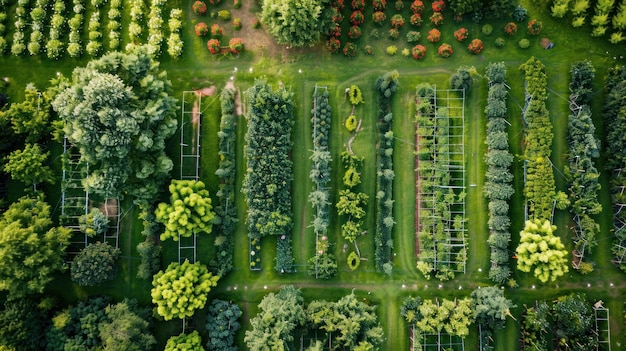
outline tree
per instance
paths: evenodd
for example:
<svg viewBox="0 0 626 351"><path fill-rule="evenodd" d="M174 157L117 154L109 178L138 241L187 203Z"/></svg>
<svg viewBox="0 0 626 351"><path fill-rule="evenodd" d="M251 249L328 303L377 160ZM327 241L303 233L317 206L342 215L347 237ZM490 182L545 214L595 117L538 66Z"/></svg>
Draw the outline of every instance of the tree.
<svg viewBox="0 0 626 351"><path fill-rule="evenodd" d="M46 332L46 351L77 350L90 350L101 346L100 332L99 328L104 324L111 322L108 317L105 309L110 303L110 298L106 297L95 297L82 301L78 302L76 306L65 309L57 313L53 318L53 322Z"/></svg>
<svg viewBox="0 0 626 351"><path fill-rule="evenodd" d="M135 300L125 300L117 304L108 306L104 309L109 320L99 326L100 339L105 350L118 351L136 351L151 350L156 343L155 337L151 334L150 329L151 325L150 318L150 309L140 309Z"/></svg>
<svg viewBox="0 0 626 351"><path fill-rule="evenodd" d="M107 243L98 243L87 245L75 258L70 268L72 281L76 282L81 286L93 286L115 278L117 271L117 261L121 252L118 248L112 246Z"/></svg>
<svg viewBox="0 0 626 351"><path fill-rule="evenodd" d="M554 236L553 232L556 230L556 226L550 224L548 220L543 221L536 219L527 221L526 220L525 227L520 233L520 243L516 250L518 261L517 265L518 269L524 272L528 272L533 271L534 276L543 282L552 281L568 272L568 265L567 252L559 237Z"/></svg>
<svg viewBox="0 0 626 351"><path fill-rule="evenodd" d="M472 75L472 71L476 71L472 66L471 68L465 67L460 67L455 73L451 75L450 80L450 84L453 89L463 89L467 91L472 87L473 80Z"/></svg>
<svg viewBox="0 0 626 351"><path fill-rule="evenodd" d="M151 294L153 303L157 305L157 313L167 321L176 318L181 318L190 317L194 314L195 310L204 308L207 300L207 295L217 284L219 277L209 273L207 267L198 262L192 265L189 261L185 261L182 265L175 262L171 263L165 271L160 271L153 277Z"/></svg>
<svg viewBox="0 0 626 351"><path fill-rule="evenodd" d="M71 233L69 229L58 227L52 227L52 223L49 205L40 198L34 198L22 197L5 211L0 220L0 255L3 263L0 267L0 291L7 291L8 299L12 300L30 294L43 292L47 283L53 279L53 274L64 269L64 252L69 243Z"/></svg>
<svg viewBox="0 0 626 351"><path fill-rule="evenodd" d="M227 301L214 299L209 306L207 318L206 329L208 330L209 338L207 345L208 350L221 351L236 351L239 349L234 345L236 333L240 328L239 318L241 317L242 312L238 305Z"/></svg>
<svg viewBox="0 0 626 351"><path fill-rule="evenodd" d="M16 350L35 350L40 349L43 339L44 322L45 317L37 305L30 300L24 299L9 301L4 301L4 307L0 312L0 348L5 347L12 348Z"/></svg>
<svg viewBox="0 0 626 351"><path fill-rule="evenodd" d="M206 350L202 346L202 341L200 336L197 331L193 331L193 332L189 334L185 334L184 332L177 336L173 336L169 338L167 342L164 351L202 351Z"/></svg>
<svg viewBox="0 0 626 351"><path fill-rule="evenodd" d="M493 286L475 289L470 296L473 300L473 308L477 323L478 323L484 326L490 326L494 331L503 327L507 316L511 316L510 309L516 307L512 302L512 301L506 298L502 289Z"/></svg>
<svg viewBox="0 0 626 351"><path fill-rule="evenodd" d="M354 293L342 297L338 302L328 302L324 300L316 300L311 302L308 306L306 312L308 322L316 329L321 332L325 331L328 332L329 343L331 350L355 350L359 348L365 347L362 343L367 342L371 346L376 346L383 341L383 331L378 322L375 311L377 306L370 306L363 302L358 300Z"/></svg>
<svg viewBox="0 0 626 351"><path fill-rule="evenodd" d="M320 39L320 33L325 33L331 28L331 11L327 10L330 1L322 0L264 0L261 4L261 20L267 27L269 32L276 40L280 44L289 45L295 47L311 46Z"/></svg>
<svg viewBox="0 0 626 351"><path fill-rule="evenodd" d="M556 326L555 331L555 335L557 339L557 345L555 350L596 350L598 347L598 339L595 324L595 316L589 303L587 302L584 294L573 294L565 296L560 296L555 304L553 313Z"/></svg>
<svg viewBox="0 0 626 351"><path fill-rule="evenodd" d="M88 236L93 237L97 235L102 235L107 232L109 225L109 221L108 217L104 214L97 208L93 207L88 214L79 217L79 222L80 230Z"/></svg>
<svg viewBox="0 0 626 351"><path fill-rule="evenodd" d="M259 310L258 314L249 321L252 329L245 332L244 340L249 350L254 351L264 351L268 350L277 351L282 351L289 350L288 343L294 340L293 331L298 327L304 324L305 320L305 315L301 291L290 285L282 288L276 293L270 293L265 296L258 306Z"/></svg>
<svg viewBox="0 0 626 351"><path fill-rule="evenodd" d="M164 72L159 72L158 65L151 57L146 47L139 47L128 53L112 52L99 59L89 62L86 67L75 68L71 80L61 79L56 88L56 95L52 104L55 110L64 121L64 131L70 142L79 148L82 160L89 162L89 172L82 185L89 191L104 197L122 197L127 193L139 203L151 203L174 165L164 151L166 140L176 131L177 123L175 114L176 100L168 95L170 84Z"/></svg>
<svg viewBox="0 0 626 351"><path fill-rule="evenodd" d="M190 237L192 234L204 232L208 234L212 232L212 222L215 216L214 212L212 212L211 200L208 190L205 189L205 185L202 181L186 180L172 180L169 190L171 194L170 199L170 203L160 203L155 212L157 221L165 225L165 230L159 238L163 241L170 238L175 241L178 241L179 237Z"/></svg>
<svg viewBox="0 0 626 351"><path fill-rule="evenodd" d="M325 251L324 253L316 256L311 257L308 262L308 274L316 277L319 279L329 279L333 277L337 274L337 261L334 255Z"/></svg>
<svg viewBox="0 0 626 351"><path fill-rule="evenodd" d="M11 126L15 134L23 136L27 143L36 143L50 136L51 129L51 98L47 92L40 92L33 84L28 84L25 89L25 97L23 102L11 104L8 109L0 112L0 120L6 119L11 122Z"/></svg>
<svg viewBox="0 0 626 351"><path fill-rule="evenodd" d="M44 183L49 183L53 184L55 179L52 171L48 165L46 165L50 152L43 152L41 148L38 144L26 144L23 150L16 150L10 153L8 157L8 161L4 166L4 171L11 174L12 179L25 183L28 186Z"/></svg>

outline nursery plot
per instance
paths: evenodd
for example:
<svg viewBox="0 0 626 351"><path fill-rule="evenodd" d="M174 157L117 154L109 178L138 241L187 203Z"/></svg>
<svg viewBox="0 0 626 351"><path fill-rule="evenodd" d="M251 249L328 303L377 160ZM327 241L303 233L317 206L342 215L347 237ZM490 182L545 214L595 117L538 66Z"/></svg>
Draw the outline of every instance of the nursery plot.
<svg viewBox="0 0 626 351"><path fill-rule="evenodd" d="M443 350L463 351L465 350L464 339L457 336L454 336L444 332L440 332L435 334L423 334L422 349L424 351L445 351Z"/></svg>
<svg viewBox="0 0 626 351"><path fill-rule="evenodd" d="M466 248L465 178L464 125L464 104L465 94L464 90L438 90L433 86L430 107L423 109L418 106L418 114L416 144L418 158L417 167L417 189L419 225L418 232L419 247L418 268L426 275L434 271L440 279L451 279L455 272L465 272Z"/></svg>
<svg viewBox="0 0 626 351"><path fill-rule="evenodd" d="M199 181L200 173L201 127L202 115L202 93L197 91L184 91L181 107L180 136L180 180L190 180ZM179 235L178 240L178 261L180 265L187 260L195 264L197 257L197 236L195 232L191 237L185 238Z"/></svg>
<svg viewBox="0 0 626 351"><path fill-rule="evenodd" d="M61 188L61 222L64 227L71 229L73 234L67 250L69 261L83 249L88 245L88 236L80 230L79 218L89 213L89 194L82 185L82 181L88 172L88 164L81 161L81 157L78 149L71 144L65 137L63 143L63 164Z"/></svg>
<svg viewBox="0 0 626 351"><path fill-rule="evenodd" d="M614 230L618 238L623 237L622 233L626 230L626 224L625 217L622 213L622 211L626 211L626 203L622 203L619 199L622 199L626 191L626 186L619 186L613 192L614 209L613 224ZM620 240L615 243L613 248L614 256L614 261L619 267L626 259L626 240ZM621 175L622 169L618 169L616 173L615 179L619 179Z"/></svg>
<svg viewBox="0 0 626 351"><path fill-rule="evenodd" d="M195 91L184 91L181 108L180 139L180 180L199 180L200 170L200 150L202 110L202 96Z"/></svg>

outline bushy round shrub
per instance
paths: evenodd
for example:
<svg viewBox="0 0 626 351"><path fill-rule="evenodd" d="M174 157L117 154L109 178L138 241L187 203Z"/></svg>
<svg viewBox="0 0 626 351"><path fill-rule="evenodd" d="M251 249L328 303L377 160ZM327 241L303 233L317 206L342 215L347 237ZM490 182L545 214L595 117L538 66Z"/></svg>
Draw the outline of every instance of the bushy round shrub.
<svg viewBox="0 0 626 351"><path fill-rule="evenodd" d="M341 45L340 41L338 38L332 37L326 42L326 47L329 52L333 53L337 53Z"/></svg>
<svg viewBox="0 0 626 351"><path fill-rule="evenodd" d="M454 32L454 37L460 42L461 42L467 39L469 32L469 30L465 28L460 28Z"/></svg>
<svg viewBox="0 0 626 351"><path fill-rule="evenodd" d="M389 37L390 39L395 40L399 38L400 34L398 29L394 28L393 28L388 31Z"/></svg>
<svg viewBox="0 0 626 351"><path fill-rule="evenodd" d="M209 29L206 23L202 22L198 22L194 27L195 32L196 36L204 36L208 34L209 30Z"/></svg>
<svg viewBox="0 0 626 351"><path fill-rule="evenodd" d="M214 55L220 52L221 50L221 44L219 40L217 39L210 39L207 43L207 47L210 52Z"/></svg>
<svg viewBox="0 0 626 351"><path fill-rule="evenodd" d="M414 58L417 59L422 59L425 55L427 51L427 49L425 46L421 45L415 45L417 46L413 47L411 51Z"/></svg>
<svg viewBox="0 0 626 351"><path fill-rule="evenodd" d="M195 14L202 15L206 13L207 11L207 6L205 2L197 0L199 1L195 1L192 5L192 9Z"/></svg>
<svg viewBox="0 0 626 351"><path fill-rule="evenodd" d="M516 24L514 22L510 22L506 24L504 28L504 32L508 35L512 35L516 33L518 28Z"/></svg>
<svg viewBox="0 0 626 351"><path fill-rule="evenodd" d="M348 57L352 57L356 56L358 47L357 46L357 45L351 42L347 42L344 46L343 51L344 55Z"/></svg>
<svg viewBox="0 0 626 351"><path fill-rule="evenodd" d="M348 267L353 271L357 269L359 267L360 263L360 259L358 255L353 251L348 255L347 261Z"/></svg>
<svg viewBox="0 0 626 351"><path fill-rule="evenodd" d="M536 35L540 34L541 30L542 30L543 26L542 22L535 20L537 19L532 19L534 20L529 21L527 27L527 31L529 35Z"/></svg>
<svg viewBox="0 0 626 351"><path fill-rule="evenodd" d="M451 46L451 45L444 43L438 48L438 53L442 58L446 58L451 56L453 54L453 50Z"/></svg>
<svg viewBox="0 0 626 351"><path fill-rule="evenodd" d="M442 13L440 12L434 12L430 17L430 19L431 23L435 26L439 26L443 24L444 22L444 18Z"/></svg>
<svg viewBox="0 0 626 351"><path fill-rule="evenodd" d="M372 14L372 21L376 24L380 26L383 24L386 18L386 16L384 12L380 11L377 11Z"/></svg>
<svg viewBox="0 0 626 351"><path fill-rule="evenodd" d="M417 42L420 40L421 36L420 32L416 31L409 31L406 36L406 39L408 43L412 43Z"/></svg>
<svg viewBox="0 0 626 351"><path fill-rule="evenodd" d="M417 27L419 27L422 25L423 21L420 14L416 13L410 17L410 23L413 25Z"/></svg>
<svg viewBox="0 0 626 351"><path fill-rule="evenodd" d="M495 41L495 47L498 48L502 48L505 44L505 39L501 37L498 37Z"/></svg>
<svg viewBox="0 0 626 351"><path fill-rule="evenodd" d="M473 39L468 46L468 50L473 54L478 54L483 50L484 46L482 40L478 39Z"/></svg>
<svg viewBox="0 0 626 351"><path fill-rule="evenodd" d="M241 38L232 38L229 42L229 48L231 53L235 55L239 54L244 50L244 46L243 41Z"/></svg>
<svg viewBox="0 0 626 351"><path fill-rule="evenodd" d="M437 29L435 28L431 30L428 33L427 39L432 43L435 43L440 41L441 39L441 32Z"/></svg>
<svg viewBox="0 0 626 351"><path fill-rule="evenodd" d="M348 36L352 39L357 39L361 37L362 33L361 29L359 26L353 25L352 27L351 25L349 32L348 31Z"/></svg>
<svg viewBox="0 0 626 351"><path fill-rule="evenodd" d="M483 34L488 35L490 35L493 31L493 26L490 24L486 24L484 25L483 25L481 30Z"/></svg>
<svg viewBox="0 0 626 351"><path fill-rule="evenodd" d="M529 40L524 38L525 39L521 39L518 43L519 47L523 49L527 49L530 45L530 44Z"/></svg>

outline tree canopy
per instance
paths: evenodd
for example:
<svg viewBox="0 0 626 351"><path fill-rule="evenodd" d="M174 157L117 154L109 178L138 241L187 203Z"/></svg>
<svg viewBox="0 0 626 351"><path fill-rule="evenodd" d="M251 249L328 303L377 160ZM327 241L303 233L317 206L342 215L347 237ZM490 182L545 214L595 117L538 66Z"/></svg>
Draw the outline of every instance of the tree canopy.
<svg viewBox="0 0 626 351"><path fill-rule="evenodd" d="M161 234L160 239L165 240L170 238L177 242L180 236L185 237L189 237L194 233L211 233L212 229L212 222L215 216L214 212L212 212L211 200L208 190L205 189L205 185L202 181L186 180L172 180L169 189L171 194L170 199L170 203L160 203L155 212L157 221L165 224L165 231Z"/></svg>
<svg viewBox="0 0 626 351"><path fill-rule="evenodd" d="M100 325L99 329L101 341L105 350L118 351L140 351L152 349L156 342L155 337L150 333L151 321L150 309L139 308L134 300L125 300L117 304L106 306L105 311L109 321Z"/></svg>
<svg viewBox="0 0 626 351"><path fill-rule="evenodd" d="M243 314L238 304L222 300L216 299L209 304L206 327L209 335L209 339L207 346L209 350L220 351L237 351L238 349L234 343L237 332L240 328L239 318Z"/></svg>
<svg viewBox="0 0 626 351"><path fill-rule="evenodd" d="M8 157L8 161L4 166L4 171L10 174L13 179L24 183L28 186L41 183L54 183L55 178L51 169L47 164L49 152L44 152L38 144L26 144L23 150L16 150L10 153Z"/></svg>
<svg viewBox="0 0 626 351"><path fill-rule="evenodd" d="M568 265L567 252L559 237L552 234L556 230L556 226L550 224L548 220L543 221L537 219L530 221L526 221L525 227L520 233L521 239L516 251L518 259L517 268L524 272L533 272L534 276L544 283L548 281L553 281L568 272Z"/></svg>
<svg viewBox="0 0 626 351"><path fill-rule="evenodd" d="M82 286L93 286L115 278L117 271L117 261L121 252L118 248L112 246L107 243L102 243L98 242L87 246L75 257L70 268L72 280Z"/></svg>
<svg viewBox="0 0 626 351"><path fill-rule="evenodd" d="M252 351L282 351L289 350L288 344L293 340L293 332L297 327L302 326L305 321L305 315L301 291L290 285L284 287L276 293L270 293L265 296L258 306L259 312L257 315L250 319L251 329L246 331L244 340L248 348Z"/></svg>
<svg viewBox="0 0 626 351"><path fill-rule="evenodd" d="M171 263L165 271L160 271L153 277L151 294L153 303L157 305L157 313L166 320L171 320L175 318L180 318L191 317L197 309L204 308L207 301L207 295L217 284L219 277L209 273L207 267L198 262L192 265L189 261L185 261L182 265L175 262Z"/></svg>
<svg viewBox="0 0 626 351"><path fill-rule="evenodd" d="M5 120L9 122L14 133L24 138L27 143L35 143L50 137L51 127L51 99L48 93L39 91L34 85L28 84L25 89L25 99L21 102L11 104L8 109L0 112L0 121Z"/></svg>
<svg viewBox="0 0 626 351"><path fill-rule="evenodd" d="M192 331L194 332L188 334L182 333L180 335L169 338L167 342L164 351L202 351L206 350L202 346L202 341L200 336L197 331Z"/></svg>
<svg viewBox="0 0 626 351"><path fill-rule="evenodd" d="M53 278L54 273L63 269L64 265L64 251L68 245L71 234L70 230L65 228L52 226L50 206L40 198L34 198L22 197L5 211L0 220L0 271L0 291L7 291L9 299L15 299L30 294L43 292L45 287Z"/></svg>
<svg viewBox="0 0 626 351"><path fill-rule="evenodd" d="M89 163L89 173L83 183L88 191L106 197L122 197L126 194L133 196L139 203L152 202L173 166L172 162L164 152L165 142L176 130L177 122L175 116L176 100L168 95L170 84L164 72L159 72L158 66L145 49L141 47L130 53L113 52L88 63L86 67L78 67L74 69L71 80L61 79L52 105L64 122L64 131L68 139L79 148L83 160Z"/></svg>
<svg viewBox="0 0 626 351"><path fill-rule="evenodd" d="M268 31L276 40L280 44L290 45L296 47L311 46L320 39L320 35L328 30L331 22L328 9L329 0L263 0L261 3L261 20L267 27Z"/></svg>

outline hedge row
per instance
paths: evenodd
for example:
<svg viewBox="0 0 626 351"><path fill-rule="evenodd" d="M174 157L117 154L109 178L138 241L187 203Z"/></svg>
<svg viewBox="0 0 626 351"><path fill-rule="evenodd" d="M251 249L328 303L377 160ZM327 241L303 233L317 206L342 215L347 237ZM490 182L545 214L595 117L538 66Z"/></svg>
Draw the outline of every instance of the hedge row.
<svg viewBox="0 0 626 351"><path fill-rule="evenodd" d="M376 196L377 204L377 223L375 239L376 252L375 253L375 263L377 271L390 275L393 268L391 260L393 245L392 233L395 222L393 216L393 181L395 174L393 168L393 155L394 137L392 129L392 125L393 115L391 111L391 99L398 86L398 71L391 71L380 76L376 82L376 89L378 93L379 107L379 119L378 123L379 133L379 138L377 165L377 192Z"/></svg>
<svg viewBox="0 0 626 351"><path fill-rule="evenodd" d="M502 63L490 63L487 68L486 73L489 80L489 87L487 103L485 110L487 118L487 137L486 142L488 148L486 158L487 169L484 195L488 198L489 220L489 229L490 233L488 241L491 249L491 267L489 273L490 279L496 283L501 284L505 283L510 275L508 246L511 239L509 209L509 201L514 191L512 184L513 176L510 169L513 158L509 150L509 142L506 127L508 123L506 119L507 115L506 98L508 93L505 82L506 74L506 66Z"/></svg>

